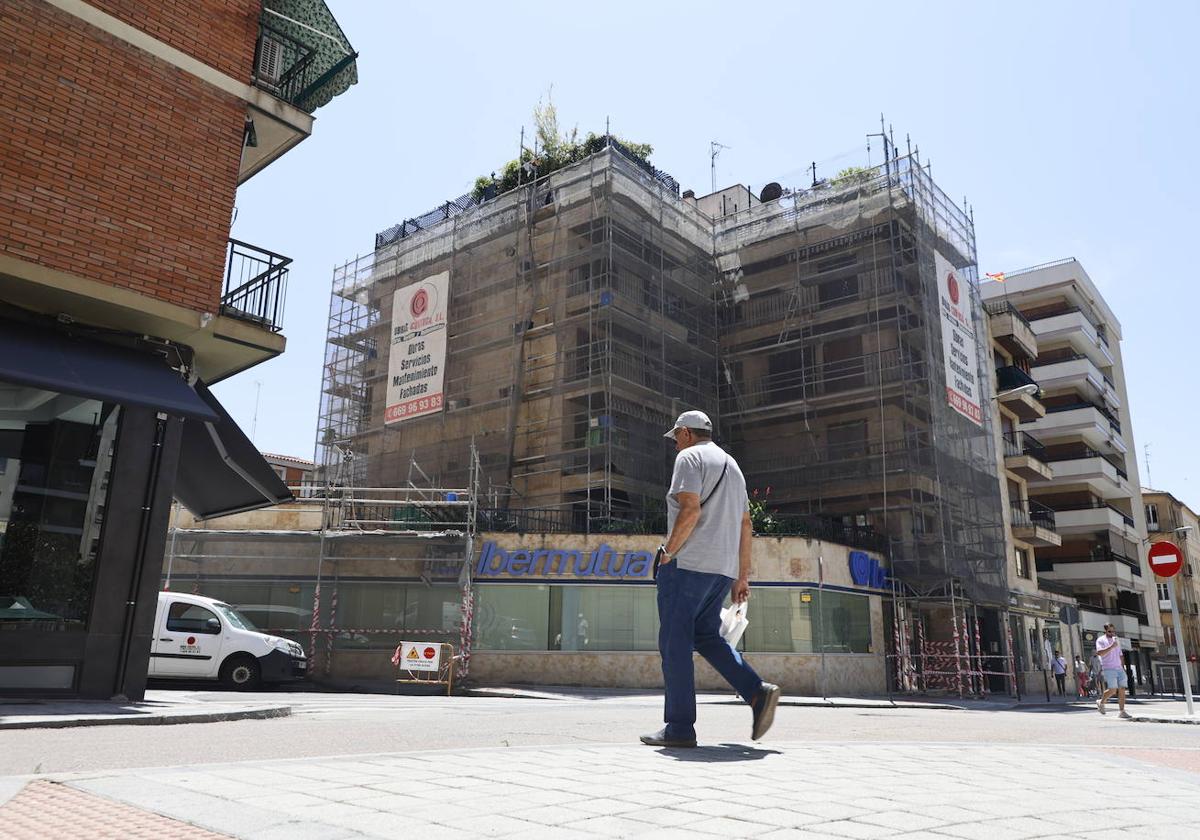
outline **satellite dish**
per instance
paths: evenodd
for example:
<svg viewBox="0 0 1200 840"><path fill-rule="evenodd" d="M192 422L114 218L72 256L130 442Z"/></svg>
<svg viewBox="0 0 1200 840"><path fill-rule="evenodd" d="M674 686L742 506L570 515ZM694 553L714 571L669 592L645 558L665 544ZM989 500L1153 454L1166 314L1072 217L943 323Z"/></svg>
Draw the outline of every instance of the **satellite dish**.
<svg viewBox="0 0 1200 840"><path fill-rule="evenodd" d="M770 182L762 190L760 196L760 201L764 203L779 199L783 195L783 190L780 184L776 182Z"/></svg>

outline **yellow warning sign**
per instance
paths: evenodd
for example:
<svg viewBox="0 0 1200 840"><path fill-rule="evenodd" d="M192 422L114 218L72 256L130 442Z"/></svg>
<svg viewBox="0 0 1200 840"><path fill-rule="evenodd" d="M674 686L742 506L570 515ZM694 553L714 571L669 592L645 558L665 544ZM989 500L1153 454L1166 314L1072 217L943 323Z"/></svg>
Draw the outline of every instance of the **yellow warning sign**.
<svg viewBox="0 0 1200 840"><path fill-rule="evenodd" d="M415 647L409 650L406 659L420 659L420 656Z"/></svg>

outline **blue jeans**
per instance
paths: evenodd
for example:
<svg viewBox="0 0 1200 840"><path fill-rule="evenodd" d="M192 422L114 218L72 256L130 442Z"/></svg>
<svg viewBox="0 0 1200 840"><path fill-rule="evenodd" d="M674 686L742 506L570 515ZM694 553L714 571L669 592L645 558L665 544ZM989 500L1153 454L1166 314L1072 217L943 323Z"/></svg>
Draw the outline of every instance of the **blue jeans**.
<svg viewBox="0 0 1200 840"><path fill-rule="evenodd" d="M657 601L659 621L659 642L665 691L664 721L669 738L690 739L695 738L696 700L694 677L693 651L699 652L747 703L751 702L762 689L762 680L741 655L720 636L720 611L734 581L725 576L682 569L673 561L660 567L657 582Z"/></svg>

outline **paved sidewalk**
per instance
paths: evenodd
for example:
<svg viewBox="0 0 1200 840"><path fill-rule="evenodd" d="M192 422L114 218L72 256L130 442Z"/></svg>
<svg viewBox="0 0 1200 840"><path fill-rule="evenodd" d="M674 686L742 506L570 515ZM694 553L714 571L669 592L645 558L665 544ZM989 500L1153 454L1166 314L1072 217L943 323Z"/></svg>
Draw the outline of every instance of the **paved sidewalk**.
<svg viewBox="0 0 1200 840"><path fill-rule="evenodd" d="M231 693L219 702L195 699L186 694L166 691L150 691L143 702L60 701L0 702L0 730L112 725L156 725L271 718L289 716L293 708L285 702L268 703L239 701L237 694Z"/></svg>
<svg viewBox="0 0 1200 840"><path fill-rule="evenodd" d="M71 787L218 832L253 840L417 836L423 839L488 837L551 838L649 836L656 838L979 838L983 840L1095 837L1097 831L1146 840L1193 837L1196 802L1200 800L1200 775L1087 748L957 744L818 744L708 745L692 750L653 749L636 745L458 750L61 775L53 778ZM1096 789L1121 790L1121 804L1096 801Z"/></svg>

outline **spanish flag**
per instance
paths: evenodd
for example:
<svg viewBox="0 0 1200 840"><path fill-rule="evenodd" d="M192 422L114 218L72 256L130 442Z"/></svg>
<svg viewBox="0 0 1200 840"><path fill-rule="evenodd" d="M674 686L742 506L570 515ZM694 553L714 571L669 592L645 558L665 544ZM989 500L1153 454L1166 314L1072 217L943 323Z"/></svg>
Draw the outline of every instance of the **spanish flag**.
<svg viewBox="0 0 1200 840"><path fill-rule="evenodd" d="M1005 282L1006 276L1004 272L997 273L987 273L986 276L991 279L1001 283Z"/></svg>

